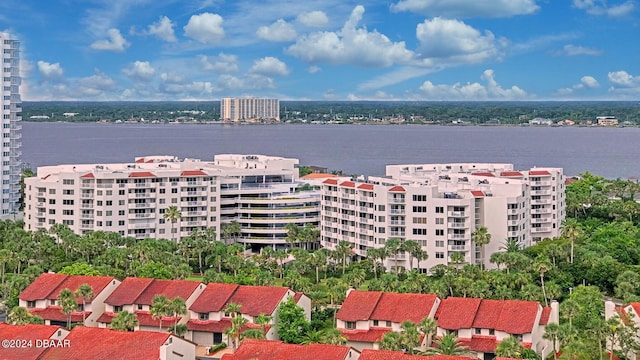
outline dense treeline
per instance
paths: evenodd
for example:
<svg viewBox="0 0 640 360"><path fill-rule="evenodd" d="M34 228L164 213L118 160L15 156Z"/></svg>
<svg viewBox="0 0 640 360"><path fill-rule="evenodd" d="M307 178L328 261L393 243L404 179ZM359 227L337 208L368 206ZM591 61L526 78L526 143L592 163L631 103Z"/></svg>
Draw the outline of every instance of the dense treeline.
<svg viewBox="0 0 640 360"><path fill-rule="evenodd" d="M565 119L582 120L594 120L598 116L615 116L622 122L627 121L636 125L640 120L640 105L636 102L333 102L311 101L281 101L281 120L286 121L318 121L367 122L371 119L389 117L399 117L411 122L412 116L423 117L413 121L415 123L449 123L459 119L475 124L481 124L497 120L502 124L520 124L536 117L545 118L557 121ZM23 119L37 121L83 121L143 119L147 121L173 121L180 118L184 121L213 121L219 119L219 100L211 101L177 102L23 102ZM49 119L30 119L32 116L49 116ZM74 117L63 116L63 113L77 113ZM348 120L355 117L362 120Z"/></svg>

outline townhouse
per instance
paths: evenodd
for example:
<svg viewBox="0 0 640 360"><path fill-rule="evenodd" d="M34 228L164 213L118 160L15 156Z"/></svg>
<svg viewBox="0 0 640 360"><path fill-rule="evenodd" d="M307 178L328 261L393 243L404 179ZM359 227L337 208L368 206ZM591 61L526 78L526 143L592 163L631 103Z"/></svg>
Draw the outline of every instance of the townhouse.
<svg viewBox="0 0 640 360"><path fill-rule="evenodd" d="M378 349L378 343L387 332L401 330L400 324L407 320L418 323L425 318L434 318L441 300L435 295L429 294L407 294L367 291L350 290L342 306L336 315L337 322L336 326L348 340L347 344L360 351L367 349Z"/></svg>
<svg viewBox="0 0 640 360"><path fill-rule="evenodd" d="M277 309L280 304L293 297L297 304L303 308L308 321L310 321L310 302L305 295L294 292L287 287L249 286L231 284L209 283L195 302L189 308L189 319L187 323L188 332L186 337L199 344L206 345L213 345L228 341L224 331L231 326L231 317L235 315L224 311L230 303L240 304L239 315L244 317L248 321L242 331L251 328L262 328L256 322L256 318L262 314L272 317L265 329L265 335L267 340L275 340L279 339L276 326L277 322Z"/></svg>
<svg viewBox="0 0 640 360"><path fill-rule="evenodd" d="M277 341L246 339L242 341L236 352L232 354L226 354L222 356L221 360L242 360L265 359L296 360L358 360L360 355L359 351L353 349L348 346L321 344L312 344L306 345L288 344Z"/></svg>
<svg viewBox="0 0 640 360"><path fill-rule="evenodd" d="M452 333L470 350L477 354L478 359L494 358L496 346L505 339L512 336L518 339L524 347L530 348L545 357L553 351L551 342L543 339L546 325L550 322L558 323L559 313L559 307L557 302L552 302L551 306L543 308L539 302L515 300L497 300L470 298L449 297L441 301L435 316L437 323L437 337Z"/></svg>
<svg viewBox="0 0 640 360"><path fill-rule="evenodd" d="M499 250L506 240L517 241L523 248L543 239L559 236L561 222L565 217L564 180L562 169L550 168L537 168L526 171L514 171L511 164L427 164L423 165L387 165L385 177L369 177L366 181L354 181L331 178L323 181L321 189L321 245L333 250L342 240L352 245L356 257L365 258L369 249L384 247L388 238L414 239L429 256L426 260L409 262L411 256L404 252L388 256L384 264L389 268L398 267L426 272L433 266L465 263L482 264L487 268L494 267L490 262L490 254ZM473 240L474 230L485 227L491 236L490 243L482 247L476 245Z"/></svg>
<svg viewBox="0 0 640 360"><path fill-rule="evenodd" d="M25 180L25 230L49 229L56 224L65 224L78 235L98 230L115 232L138 239L155 238L178 240L189 235L195 230L214 229L221 240L221 226L237 220L242 231L233 240L252 246L254 252L265 246L282 247L286 245L286 224L293 223L301 227L307 224L319 225L319 191L298 191L298 159L256 155L221 154L214 156L213 161L190 159L181 160L171 156L152 156L136 158L133 163L103 164L81 164L38 167L36 176ZM164 215L169 207L177 207L181 216L177 219L166 219Z"/></svg>
<svg viewBox="0 0 640 360"><path fill-rule="evenodd" d="M410 355L400 351L378 350L365 349L361 353L359 360L387 360L391 359L396 360L472 360L473 358L465 356L439 355L441 354L432 355L428 356L420 355ZM500 360L500 358L496 359Z"/></svg>
<svg viewBox="0 0 640 360"><path fill-rule="evenodd" d="M98 319L98 327L107 328L118 312L127 311L136 315L139 325L136 330L158 331L161 325L163 331L176 324L186 324L189 318L186 314L182 316L164 316L160 318L154 318L150 310L155 296L162 295L171 300L178 297L185 301L187 309L193 304L206 286L198 281L182 280L165 280L145 278L129 278L124 279L111 295L104 300L105 306L105 311Z"/></svg>
<svg viewBox="0 0 640 360"><path fill-rule="evenodd" d="M68 316L62 312L58 299L60 293L63 289L68 289L75 294L79 287L85 284L91 287L93 297L87 298L76 296L78 308L71 313L71 323L82 323L86 326L97 326L98 319L105 310L105 299L112 294L121 282L113 277L103 276L72 276L63 274L43 273L19 294L19 306L26 308L33 314L42 317L47 325L67 326Z"/></svg>
<svg viewBox="0 0 640 360"><path fill-rule="evenodd" d="M66 330L57 326L45 325L11 325L0 322L0 339L4 340L15 341L4 344L0 349L0 359L11 359L36 360L49 348L44 346L46 340L52 341L56 344L65 338L69 332ZM19 341L18 345L14 342Z"/></svg>

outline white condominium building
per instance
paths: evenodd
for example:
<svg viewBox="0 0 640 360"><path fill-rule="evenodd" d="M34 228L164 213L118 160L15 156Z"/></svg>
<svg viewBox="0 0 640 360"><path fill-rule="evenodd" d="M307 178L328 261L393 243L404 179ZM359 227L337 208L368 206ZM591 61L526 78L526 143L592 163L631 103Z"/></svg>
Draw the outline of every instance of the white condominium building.
<svg viewBox="0 0 640 360"><path fill-rule="evenodd" d="M20 160L21 152L21 127L20 123L22 110L20 93L19 89L21 82L19 66L20 62L20 43L5 32L0 32L0 47L2 51L2 72L3 76L2 95L2 154L0 167L2 172L1 199L2 197L0 218L6 218L17 213L19 209L21 166Z"/></svg>
<svg viewBox="0 0 640 360"><path fill-rule="evenodd" d="M242 230L236 241L249 244L256 250L264 246L284 246L287 233L287 223L319 225L319 192L298 192L298 160L294 159L259 155L243 155L227 154L215 156L212 162L189 159L182 161L170 156L138 157L134 163L108 164L82 164L38 167L36 176L26 180L25 230L49 229L56 223L66 224L77 234L100 230L115 232L138 239L149 238L161 238L177 240L188 235L194 230L214 228L220 240L222 224L238 221ZM181 214L180 220L173 222L163 216L171 205L177 207Z"/></svg>
<svg viewBox="0 0 640 360"><path fill-rule="evenodd" d="M268 120L280 120L280 105L278 99L241 98L222 98L220 102L220 118L223 120L236 121L265 119Z"/></svg>
<svg viewBox="0 0 640 360"><path fill-rule="evenodd" d="M400 252L397 260L392 256L386 260L387 267L417 268L424 271L438 264L449 264L460 259L467 263L482 263L491 268L490 254L499 251L507 239L516 240L525 248L533 242L558 236L561 222L564 218L564 179L561 168L537 168L526 171L514 171L512 164L426 164L421 165L397 165L387 166L387 177L369 177L367 182L358 182L328 179L322 185L321 234L321 245L333 249L341 241L352 243L356 256L367 257L367 249L383 247L389 238L415 239L429 256L427 260L409 262L410 255ZM472 242L472 233L479 227L486 227L491 235L491 242L482 250Z"/></svg>

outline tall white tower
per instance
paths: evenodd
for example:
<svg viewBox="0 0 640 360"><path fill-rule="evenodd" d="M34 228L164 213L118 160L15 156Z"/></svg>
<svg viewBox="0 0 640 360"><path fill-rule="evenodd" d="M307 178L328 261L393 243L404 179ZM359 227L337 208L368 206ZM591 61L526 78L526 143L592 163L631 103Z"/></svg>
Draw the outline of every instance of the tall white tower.
<svg viewBox="0 0 640 360"><path fill-rule="evenodd" d="M20 61L19 41L13 39L9 33L0 32L0 49L2 49L2 97L1 101L2 105L2 145L0 169L2 182L1 189L0 218L8 218L15 215L19 210L18 202L20 193L21 164L20 160L21 154L21 127L20 123L22 114L20 91L21 80L19 67Z"/></svg>

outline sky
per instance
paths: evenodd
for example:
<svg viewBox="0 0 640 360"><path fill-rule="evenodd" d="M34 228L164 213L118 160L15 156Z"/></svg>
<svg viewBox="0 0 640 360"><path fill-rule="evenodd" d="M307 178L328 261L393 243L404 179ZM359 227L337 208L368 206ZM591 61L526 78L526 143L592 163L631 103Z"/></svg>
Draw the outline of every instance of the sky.
<svg viewBox="0 0 640 360"><path fill-rule="evenodd" d="M223 97L267 97L288 100L356 101L361 100L455 101L639 100L640 88L640 0L208 0L0 0L0 28L21 42L22 99L28 101L70 100L91 101L217 100Z"/></svg>

